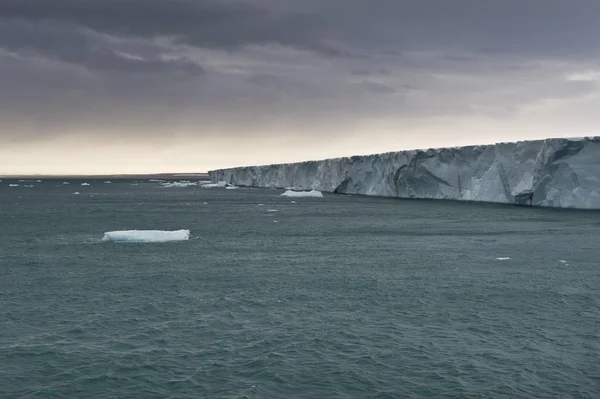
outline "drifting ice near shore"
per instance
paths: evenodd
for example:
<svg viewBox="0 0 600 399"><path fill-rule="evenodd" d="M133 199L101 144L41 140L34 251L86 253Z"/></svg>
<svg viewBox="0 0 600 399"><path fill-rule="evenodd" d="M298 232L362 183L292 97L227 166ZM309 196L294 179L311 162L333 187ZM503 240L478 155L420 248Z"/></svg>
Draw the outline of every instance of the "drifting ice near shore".
<svg viewBox="0 0 600 399"><path fill-rule="evenodd" d="M212 183L202 184L201 187L204 188L222 188L228 186L228 184L224 181L219 181L216 183Z"/></svg>
<svg viewBox="0 0 600 399"><path fill-rule="evenodd" d="M189 230L168 231L154 230L127 230L123 231L105 232L102 241L125 242L139 243L148 242L165 242L189 240L190 232Z"/></svg>
<svg viewBox="0 0 600 399"><path fill-rule="evenodd" d="M180 188L197 185L197 183L186 181L181 181L179 182L175 182L161 183L162 187L167 188L171 188L175 187Z"/></svg>
<svg viewBox="0 0 600 399"><path fill-rule="evenodd" d="M308 191L296 191L288 190L282 194L280 196L287 197L295 198L306 197L319 198L323 198L323 194L319 191L314 190Z"/></svg>
<svg viewBox="0 0 600 399"><path fill-rule="evenodd" d="M574 139L561 138L463 147L404 151L297 163L243 167L210 171L211 180L249 187L280 188L291 187L335 193L421 199L439 199L476 201L565 208L600 209L600 136Z"/></svg>

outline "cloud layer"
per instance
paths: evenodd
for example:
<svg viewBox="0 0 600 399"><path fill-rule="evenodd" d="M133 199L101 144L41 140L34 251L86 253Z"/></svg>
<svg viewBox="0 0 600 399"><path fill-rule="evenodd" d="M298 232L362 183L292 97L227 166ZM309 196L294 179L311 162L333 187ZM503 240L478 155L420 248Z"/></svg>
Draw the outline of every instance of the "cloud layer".
<svg viewBox="0 0 600 399"><path fill-rule="evenodd" d="M0 173L81 171L93 172L199 170L245 163L264 163L400 149L568 135L594 134L600 120L595 111L600 104L600 26L594 17L600 14L600 3L594 0L489 0L302 0L2 0L0 10ZM65 143L72 143L67 150L89 154L65 164ZM30 162L42 156L44 164Z"/></svg>

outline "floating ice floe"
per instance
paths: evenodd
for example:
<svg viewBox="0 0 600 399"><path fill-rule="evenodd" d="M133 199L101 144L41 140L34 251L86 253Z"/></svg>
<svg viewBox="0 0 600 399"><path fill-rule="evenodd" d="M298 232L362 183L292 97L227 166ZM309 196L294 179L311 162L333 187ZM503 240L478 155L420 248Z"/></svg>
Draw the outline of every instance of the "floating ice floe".
<svg viewBox="0 0 600 399"><path fill-rule="evenodd" d="M190 186L194 186L198 184L197 183L188 181L180 181L176 182L172 182L162 183L162 187L167 188L172 188L176 187L178 188L182 188Z"/></svg>
<svg viewBox="0 0 600 399"><path fill-rule="evenodd" d="M113 182L109 181L104 181L104 184L110 184Z"/></svg>
<svg viewBox="0 0 600 399"><path fill-rule="evenodd" d="M190 234L189 230L166 231L156 230L127 230L123 231L105 232L102 241L123 242L141 243L150 242L161 242L182 241L189 240Z"/></svg>
<svg viewBox="0 0 600 399"><path fill-rule="evenodd" d="M292 204L296 204L298 202L294 201L291 201Z"/></svg>
<svg viewBox="0 0 600 399"><path fill-rule="evenodd" d="M32 188L35 186L33 185L24 185L24 187L28 188Z"/></svg>
<svg viewBox="0 0 600 399"><path fill-rule="evenodd" d="M496 260L503 261L512 259L509 257L497 257Z"/></svg>
<svg viewBox="0 0 600 399"><path fill-rule="evenodd" d="M80 195L80 193L78 192L74 192L73 195Z"/></svg>
<svg viewBox="0 0 600 399"><path fill-rule="evenodd" d="M227 186L224 188L231 190L240 188L236 186L231 185L233 186Z"/></svg>
<svg viewBox="0 0 600 399"><path fill-rule="evenodd" d="M296 191L288 190L281 194L281 196L286 197L297 198L302 197L323 198L323 196L322 192L314 190L308 191Z"/></svg>
<svg viewBox="0 0 600 399"><path fill-rule="evenodd" d="M224 181L220 181L216 183L211 183L201 184L201 187L204 188L223 188L228 186L228 184Z"/></svg>
<svg viewBox="0 0 600 399"><path fill-rule="evenodd" d="M90 184L86 182L82 183L81 182L81 186L90 186Z"/></svg>
<svg viewBox="0 0 600 399"><path fill-rule="evenodd" d="M19 184L9 184L9 187L19 187Z"/></svg>
<svg viewBox="0 0 600 399"><path fill-rule="evenodd" d="M68 182L64 182L61 184L65 185L69 185L71 183Z"/></svg>
<svg viewBox="0 0 600 399"><path fill-rule="evenodd" d="M278 210L276 209L268 209L267 212L278 212Z"/></svg>

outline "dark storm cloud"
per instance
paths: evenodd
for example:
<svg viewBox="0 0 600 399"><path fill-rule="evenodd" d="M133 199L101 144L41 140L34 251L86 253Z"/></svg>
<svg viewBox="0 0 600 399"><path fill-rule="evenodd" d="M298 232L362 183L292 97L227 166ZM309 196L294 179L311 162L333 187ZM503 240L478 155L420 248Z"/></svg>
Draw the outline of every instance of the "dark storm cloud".
<svg viewBox="0 0 600 399"><path fill-rule="evenodd" d="M600 0L585 0L0 0L0 114L5 126L31 124L20 130L42 131L41 127L78 131L78 127L100 126L117 121L143 127L209 120L217 113L251 115L257 120L266 120L275 115L303 118L329 114L331 119L424 116L485 112L494 115L540 99L580 98L598 90L596 82L566 82L565 73L598 69ZM11 129L3 129L0 136L10 134Z"/></svg>
<svg viewBox="0 0 600 399"><path fill-rule="evenodd" d="M32 57L38 56L83 66L91 70L103 70L107 71L143 73L154 72L172 72L177 71L187 74L199 74L203 72L202 67L184 58L176 59L160 59L160 53L144 51L131 54L125 51L119 51L118 45L111 44L109 40L101 35L70 24L61 24L50 22L33 23L29 21L8 20L4 23L0 22L0 46L9 51Z"/></svg>
<svg viewBox="0 0 600 399"><path fill-rule="evenodd" d="M334 55L359 46L365 52L371 46L396 51L420 49L460 48L492 53L499 52L539 53L548 55L581 53L600 47L596 39L600 33L597 17L600 13L600 3L596 0L358 0L305 0L301 1L263 0L245 1L171 0L3 0L0 5L0 17L35 22L54 21L58 23L71 24L110 34L151 38L163 36L171 37L182 43L203 47L220 48L234 48L250 44L277 43ZM10 40L4 35L4 42Z"/></svg>
<svg viewBox="0 0 600 399"><path fill-rule="evenodd" d="M311 19L306 16L296 15L285 15L277 17L266 9L241 2L232 2L197 0L98 0L94 1L78 0L5 0L0 6L0 16L36 22L51 21L71 24L110 34L151 38L163 36L172 38L177 42L203 47L218 48L234 48L248 44L276 43L311 49L325 53L337 53L334 49L323 42L319 30L322 26L313 25Z"/></svg>

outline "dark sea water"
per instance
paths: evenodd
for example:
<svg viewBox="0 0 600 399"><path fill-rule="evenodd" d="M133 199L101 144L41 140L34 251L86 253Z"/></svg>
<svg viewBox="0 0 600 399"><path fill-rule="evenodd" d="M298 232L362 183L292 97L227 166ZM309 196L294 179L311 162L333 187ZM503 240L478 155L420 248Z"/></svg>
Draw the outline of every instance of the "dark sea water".
<svg viewBox="0 0 600 399"><path fill-rule="evenodd" d="M156 183L115 182L111 184L52 181L9 187L7 180L0 183L0 398L600 398L600 213L437 201L414 201L325 194L325 199L284 199L280 190L165 188ZM101 242L103 232L126 229L191 230L191 241L170 243L124 244Z"/></svg>

